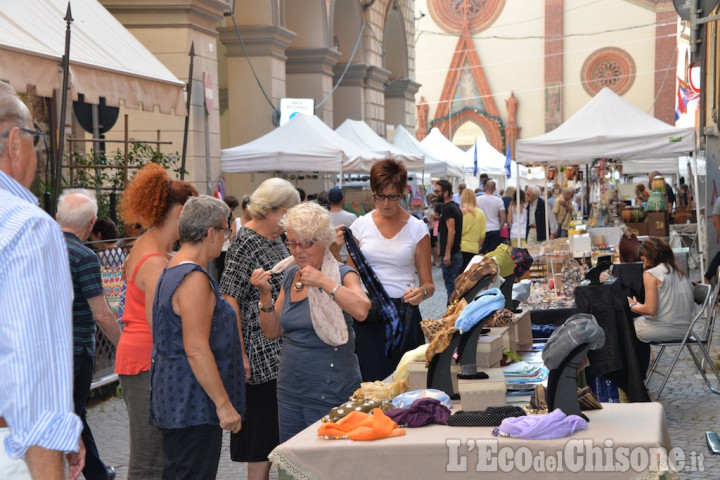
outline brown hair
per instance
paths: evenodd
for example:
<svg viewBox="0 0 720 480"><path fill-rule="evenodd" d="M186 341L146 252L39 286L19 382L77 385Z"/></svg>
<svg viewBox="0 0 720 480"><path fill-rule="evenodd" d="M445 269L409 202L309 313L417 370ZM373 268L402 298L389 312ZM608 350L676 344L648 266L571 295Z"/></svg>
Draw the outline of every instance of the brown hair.
<svg viewBox="0 0 720 480"><path fill-rule="evenodd" d="M194 186L184 180L174 180L169 177L164 168L157 164L151 163L146 165L135 175L123 194L119 208L121 216L126 223L139 223L146 228L163 224L171 207L178 205L184 205L189 197L199 195Z"/></svg>
<svg viewBox="0 0 720 480"><path fill-rule="evenodd" d="M389 186L395 188L399 194L404 195L407 187L407 169L401 162L391 159L387 159L378 162L373 165L370 172L370 182L371 190L375 193L379 193Z"/></svg>
<svg viewBox="0 0 720 480"><path fill-rule="evenodd" d="M672 270L677 272L681 277L685 277L685 272L680 268L675 259L674 254L670 246L662 240L654 237L651 237L644 241L639 250L639 255L645 258L650 265L649 269L661 264L665 264L670 274Z"/></svg>

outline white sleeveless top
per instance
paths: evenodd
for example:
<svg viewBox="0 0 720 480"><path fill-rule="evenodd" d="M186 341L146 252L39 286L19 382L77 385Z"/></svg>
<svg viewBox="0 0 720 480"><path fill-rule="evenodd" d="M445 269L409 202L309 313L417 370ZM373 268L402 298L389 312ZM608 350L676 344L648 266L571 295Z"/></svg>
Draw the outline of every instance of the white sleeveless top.
<svg viewBox="0 0 720 480"><path fill-rule="evenodd" d="M690 323L694 309L694 303L692 285L687 277L682 277L675 271L668 273L668 266L663 263L646 271L662 282L658 289L658 309L655 316L648 315L637 317L634 321L635 328L638 339L644 342L678 340L682 339Z"/></svg>

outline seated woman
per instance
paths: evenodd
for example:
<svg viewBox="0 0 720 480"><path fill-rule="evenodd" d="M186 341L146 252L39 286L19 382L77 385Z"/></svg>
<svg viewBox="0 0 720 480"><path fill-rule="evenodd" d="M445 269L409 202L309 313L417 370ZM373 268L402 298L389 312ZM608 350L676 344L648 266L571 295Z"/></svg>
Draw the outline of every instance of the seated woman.
<svg viewBox="0 0 720 480"><path fill-rule="evenodd" d="M315 203L302 203L289 210L284 221L287 238L286 244L296 264L285 271L283 286L276 300L272 298L270 280L273 273L260 268L253 271L249 282L260 292L260 324L263 332L268 339L283 337L277 385L277 391L280 441L284 442L328 413L332 408L341 404L360 386L361 378L358 359L355 353L355 334L352 326L353 318L364 321L370 308L370 301L362 289L359 276L351 267L339 264L328 248L335 238L328 210ZM327 329L333 327L345 340L328 343Z"/></svg>
<svg viewBox="0 0 720 480"><path fill-rule="evenodd" d="M151 376L150 418L156 422L162 433L163 449L163 478L215 478L221 451L222 431L227 430L236 433L241 429L245 403L245 379L241 344L235 311L220 293L219 286L203 267L219 255L224 241L231 234L228 222L229 209L223 201L208 195L188 199L179 217L180 249L169 262L160 277L155 292L153 312L153 350Z"/></svg>
<svg viewBox="0 0 720 480"><path fill-rule="evenodd" d="M634 319L634 325L638 339L644 342L681 340L686 332L690 322L694 306L692 285L684 272L678 267L672 250L668 244L657 238L651 237L642 244L639 253L645 270L643 274L643 281L645 293L645 304L639 303L635 297L627 297L632 313L642 315Z"/></svg>

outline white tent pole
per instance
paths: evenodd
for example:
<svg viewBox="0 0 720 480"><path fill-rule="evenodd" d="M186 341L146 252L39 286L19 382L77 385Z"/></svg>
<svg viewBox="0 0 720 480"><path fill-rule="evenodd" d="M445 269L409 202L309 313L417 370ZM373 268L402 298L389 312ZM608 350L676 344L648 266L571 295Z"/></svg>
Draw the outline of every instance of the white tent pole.
<svg viewBox="0 0 720 480"><path fill-rule="evenodd" d="M341 162L340 170L339 181L338 181L340 189L343 185L343 179L344 175L343 170L343 166Z"/></svg>
<svg viewBox="0 0 720 480"><path fill-rule="evenodd" d="M547 193L548 189L547 185L548 181L548 172L549 166L547 163L544 168L545 173L544 190L543 188L544 193L545 209L545 224L546 240L548 240L550 236L549 225L549 214L548 195Z"/></svg>
<svg viewBox="0 0 720 480"><path fill-rule="evenodd" d="M704 265L705 237L701 235L701 225L698 184L697 153L697 147L693 155L693 169L694 195L696 214L696 230L698 249L700 260L700 281L702 281L705 270Z"/></svg>

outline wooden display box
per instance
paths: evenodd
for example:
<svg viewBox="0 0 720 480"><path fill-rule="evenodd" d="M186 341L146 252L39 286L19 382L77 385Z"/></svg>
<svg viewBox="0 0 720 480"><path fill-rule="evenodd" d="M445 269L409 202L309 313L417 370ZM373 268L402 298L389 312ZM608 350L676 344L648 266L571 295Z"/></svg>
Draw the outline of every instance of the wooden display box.
<svg viewBox="0 0 720 480"><path fill-rule="evenodd" d="M419 390L427 389L427 380L428 368L425 367L425 361L420 361L418 362L410 362L408 365L408 383L410 391Z"/></svg>
<svg viewBox="0 0 720 480"><path fill-rule="evenodd" d="M648 212L646 221L648 228L648 235L652 237L665 237L669 236L669 220L667 212Z"/></svg>
<svg viewBox="0 0 720 480"><path fill-rule="evenodd" d="M469 380L461 379L458 383L461 404L464 411L477 411L484 410L492 406L501 406L506 405L506 396L507 388L504 375L501 368L491 368L482 370L490 377L488 379L480 380Z"/></svg>
<svg viewBox="0 0 720 480"><path fill-rule="evenodd" d="M518 352L531 350L533 342L531 319L529 310L526 310L516 316L518 320L514 326L516 331L516 345Z"/></svg>
<svg viewBox="0 0 720 480"><path fill-rule="evenodd" d="M640 236L648 236L648 224L645 222L625 222L625 226L635 235L639 237Z"/></svg>
<svg viewBox="0 0 720 480"><path fill-rule="evenodd" d="M488 334L478 337L478 344L476 354L476 364L479 370L484 368L488 368L500 362L502 358L502 337L500 336Z"/></svg>
<svg viewBox="0 0 720 480"><path fill-rule="evenodd" d="M517 343L516 334L516 329L514 325L510 327L509 326L501 327L493 327L489 328L490 332L489 335L498 336L502 336L502 346L503 350L507 348L511 350L512 352L516 352Z"/></svg>

